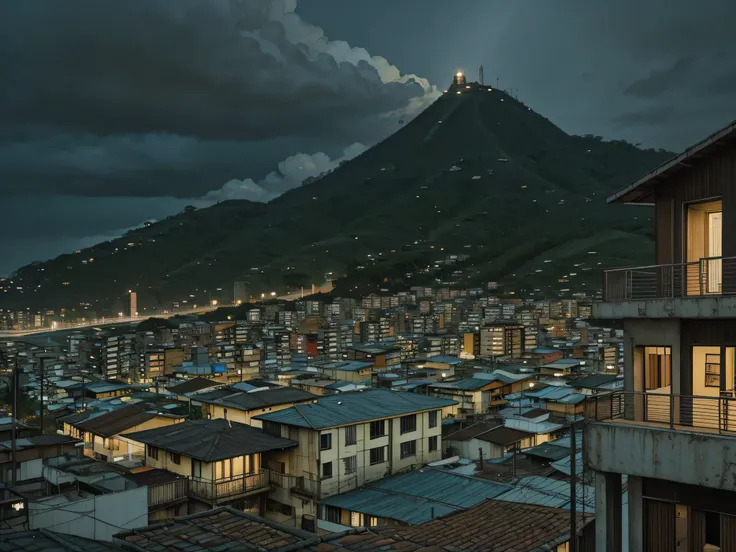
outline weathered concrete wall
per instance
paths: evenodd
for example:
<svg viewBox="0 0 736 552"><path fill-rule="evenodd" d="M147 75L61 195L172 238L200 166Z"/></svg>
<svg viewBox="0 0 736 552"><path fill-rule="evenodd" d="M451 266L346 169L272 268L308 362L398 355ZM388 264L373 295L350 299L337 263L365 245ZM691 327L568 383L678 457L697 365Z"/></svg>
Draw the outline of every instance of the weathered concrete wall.
<svg viewBox="0 0 736 552"><path fill-rule="evenodd" d="M611 302L593 303L593 318L610 319L641 318L698 318L702 317L719 318L731 318L736 317L736 297L695 297L691 298L657 299L634 301Z"/></svg>
<svg viewBox="0 0 736 552"><path fill-rule="evenodd" d="M587 460L591 468L597 471L618 473L641 477L653 478L732 491L736 491L736 437L633 425L617 422L605 423L592 423L586 429L585 451Z"/></svg>

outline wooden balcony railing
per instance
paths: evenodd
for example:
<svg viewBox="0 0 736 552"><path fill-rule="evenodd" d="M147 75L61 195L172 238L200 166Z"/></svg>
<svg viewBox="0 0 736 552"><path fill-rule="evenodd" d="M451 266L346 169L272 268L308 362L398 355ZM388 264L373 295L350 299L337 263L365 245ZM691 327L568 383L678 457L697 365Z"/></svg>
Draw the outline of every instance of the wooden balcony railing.
<svg viewBox="0 0 736 552"><path fill-rule="evenodd" d="M187 499L188 493L188 478L178 479L154 485L149 485L148 490L148 501L149 509L160 507L163 505Z"/></svg>
<svg viewBox="0 0 736 552"><path fill-rule="evenodd" d="M190 495L208 502L214 503L235 498L241 496L269 488L269 475L268 470L262 470L259 472L226 479L214 480L191 478L189 488Z"/></svg>

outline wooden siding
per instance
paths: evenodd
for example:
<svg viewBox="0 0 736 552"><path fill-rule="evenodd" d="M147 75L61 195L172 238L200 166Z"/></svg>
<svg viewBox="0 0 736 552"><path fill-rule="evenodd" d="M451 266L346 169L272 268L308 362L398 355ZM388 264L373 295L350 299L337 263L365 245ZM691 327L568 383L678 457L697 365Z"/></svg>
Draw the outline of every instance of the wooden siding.
<svg viewBox="0 0 736 552"><path fill-rule="evenodd" d="M736 236L736 144L730 143L704 157L692 161L693 166L663 181L657 185L655 192L656 218L655 233L657 264L664 264L668 262L683 263L686 248L684 226L686 204L711 199L721 198L723 202L723 237ZM736 256L736 239L723 239L723 256ZM673 257L669 262L670 251L674 252ZM673 214L670 221L668 213ZM670 207L671 201L675 204Z"/></svg>

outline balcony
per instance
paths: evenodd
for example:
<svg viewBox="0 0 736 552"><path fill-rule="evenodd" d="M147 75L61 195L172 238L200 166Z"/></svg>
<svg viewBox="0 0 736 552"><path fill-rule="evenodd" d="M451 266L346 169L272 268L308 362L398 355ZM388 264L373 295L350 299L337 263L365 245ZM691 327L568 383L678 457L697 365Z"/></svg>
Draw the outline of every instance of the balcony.
<svg viewBox="0 0 736 552"><path fill-rule="evenodd" d="M211 504L217 504L253 495L269 489L269 473L267 469L259 472L225 479L215 480L191 478L189 482L189 492L190 496Z"/></svg>
<svg viewBox="0 0 736 552"><path fill-rule="evenodd" d="M598 318L638 318L689 317L736 317L736 257L709 257L692 262L613 269L604 271L604 301L593 305L593 317Z"/></svg>
<svg viewBox="0 0 736 552"><path fill-rule="evenodd" d="M149 511L155 511L187 500L188 492L188 480L185 478L177 478L173 480L148 486L148 499Z"/></svg>
<svg viewBox="0 0 736 552"><path fill-rule="evenodd" d="M736 398L661 394L620 391L605 395L592 397L585 403L586 433L584 441L586 463L596 471L618 473L736 491Z"/></svg>

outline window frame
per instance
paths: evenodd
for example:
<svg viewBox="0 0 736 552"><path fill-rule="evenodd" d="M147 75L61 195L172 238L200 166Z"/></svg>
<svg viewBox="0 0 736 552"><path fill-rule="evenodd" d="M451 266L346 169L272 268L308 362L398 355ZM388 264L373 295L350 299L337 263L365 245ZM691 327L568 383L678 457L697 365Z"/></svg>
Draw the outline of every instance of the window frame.
<svg viewBox="0 0 736 552"><path fill-rule="evenodd" d="M436 436L430 436L428 442L428 452L434 452L438 450L439 450L439 436L434 435Z"/></svg>
<svg viewBox="0 0 736 552"><path fill-rule="evenodd" d="M379 420L374 420L370 422L369 432L370 434L370 440L381 438L386 436L386 419L381 419ZM381 424L381 434L374 434L373 427L374 429L374 424Z"/></svg>
<svg viewBox="0 0 736 552"><path fill-rule="evenodd" d="M327 451L332 449L332 433L320 433L320 451ZM327 446L324 446L323 441L326 437L328 441L328 442Z"/></svg>
<svg viewBox="0 0 736 552"><path fill-rule="evenodd" d="M344 475L352 475L357 473L357 454L352 456L343 458L344 470ZM353 468L350 471L349 468Z"/></svg>
<svg viewBox="0 0 736 552"><path fill-rule="evenodd" d="M369 462L371 466L386 463L386 448L388 447L383 446L379 447L376 447L369 449ZM374 461L373 456L374 451L378 451L379 449L381 452L380 456L380 460Z"/></svg>
<svg viewBox="0 0 736 552"><path fill-rule="evenodd" d="M357 425L349 425L344 428L344 432L345 446L350 446L357 445Z"/></svg>
<svg viewBox="0 0 736 552"><path fill-rule="evenodd" d="M409 458L413 456L416 457L417 451L416 440L405 441L400 443L400 459L404 459ZM414 445L408 448L413 449L405 453L404 447L410 445Z"/></svg>
<svg viewBox="0 0 736 552"><path fill-rule="evenodd" d="M330 479L334 476L333 463L334 462L331 461L327 462L323 462L321 468L321 473L320 475L322 480ZM329 467L329 475L326 475L326 470L325 469L328 465Z"/></svg>
<svg viewBox="0 0 736 552"><path fill-rule="evenodd" d="M400 432L401 435L414 432L417 430L417 414L410 414L408 415L402 416L399 418ZM406 424L409 427L405 427Z"/></svg>
<svg viewBox="0 0 736 552"><path fill-rule="evenodd" d="M437 410L433 410L428 413L428 425L429 429L437 427L439 422L439 411Z"/></svg>

